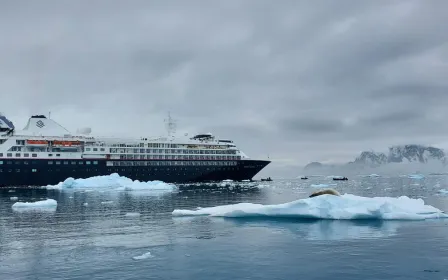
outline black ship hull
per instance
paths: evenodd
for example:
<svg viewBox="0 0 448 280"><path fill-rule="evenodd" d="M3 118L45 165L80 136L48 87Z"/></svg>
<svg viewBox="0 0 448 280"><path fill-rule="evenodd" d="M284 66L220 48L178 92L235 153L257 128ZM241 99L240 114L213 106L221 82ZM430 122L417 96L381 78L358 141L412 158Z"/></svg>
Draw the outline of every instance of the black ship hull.
<svg viewBox="0 0 448 280"><path fill-rule="evenodd" d="M60 161L41 159L0 159L0 187L21 187L54 185L65 180L70 177L75 178L86 178L117 173L133 180L146 181L152 181L157 180L169 183L183 183L214 182L228 179L236 181L250 180L266 166L270 163L270 161L258 160L242 160L230 162L218 161L209 162L179 161L174 162L170 161L148 161L104 160L87 159L77 160L58 160Z"/></svg>

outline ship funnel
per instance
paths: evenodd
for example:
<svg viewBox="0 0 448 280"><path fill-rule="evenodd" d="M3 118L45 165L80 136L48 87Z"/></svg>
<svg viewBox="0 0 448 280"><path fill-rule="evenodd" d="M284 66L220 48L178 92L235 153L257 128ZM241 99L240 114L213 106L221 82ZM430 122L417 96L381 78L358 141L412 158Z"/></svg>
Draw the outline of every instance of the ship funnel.
<svg viewBox="0 0 448 280"><path fill-rule="evenodd" d="M53 120L52 119L48 119L43 115L34 115L29 119L27 124L23 130L23 132L26 132L27 134L34 135L57 136L66 136L72 134L68 130L63 127Z"/></svg>

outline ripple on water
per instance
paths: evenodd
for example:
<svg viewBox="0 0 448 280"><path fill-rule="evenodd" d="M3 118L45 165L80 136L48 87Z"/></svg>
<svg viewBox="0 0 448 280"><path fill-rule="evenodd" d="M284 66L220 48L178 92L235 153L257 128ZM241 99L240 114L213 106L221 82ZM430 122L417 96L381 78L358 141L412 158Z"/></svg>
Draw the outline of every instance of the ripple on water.
<svg viewBox="0 0 448 280"><path fill-rule="evenodd" d="M172 217L173 209L191 209L244 202L267 204L283 203L306 197L315 190L311 184L335 184L332 180L325 177L310 177L309 180L281 180L265 183L258 189L244 190L214 189L192 190L158 196L142 195L132 192L118 192L39 190L0 190L0 271L4 279L87 279L140 279L144 278L165 279L297 279L297 274L306 279L448 279L448 221L437 220L408 222L396 221L336 221L268 219L236 219L201 217ZM448 188L446 176L429 176L418 181L404 177L352 177L346 182L336 182L334 188L340 192L370 197L377 196L399 196L404 195L414 198L423 197L426 203L448 212L448 196L438 191ZM34 201L49 197L59 202L54 213L39 212L19 213L13 211L11 197L18 197L18 201ZM112 200L111 204L101 204Z"/></svg>

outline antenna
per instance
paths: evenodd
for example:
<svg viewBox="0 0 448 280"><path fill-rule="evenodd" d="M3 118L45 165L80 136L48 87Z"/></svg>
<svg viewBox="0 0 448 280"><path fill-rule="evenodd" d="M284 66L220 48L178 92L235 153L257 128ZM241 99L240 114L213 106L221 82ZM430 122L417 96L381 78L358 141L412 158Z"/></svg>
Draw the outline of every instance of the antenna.
<svg viewBox="0 0 448 280"><path fill-rule="evenodd" d="M165 122L166 128L168 133L168 137L171 137L173 133L174 135L176 132L176 124L175 120L171 118L170 112L168 112L168 118L164 120Z"/></svg>

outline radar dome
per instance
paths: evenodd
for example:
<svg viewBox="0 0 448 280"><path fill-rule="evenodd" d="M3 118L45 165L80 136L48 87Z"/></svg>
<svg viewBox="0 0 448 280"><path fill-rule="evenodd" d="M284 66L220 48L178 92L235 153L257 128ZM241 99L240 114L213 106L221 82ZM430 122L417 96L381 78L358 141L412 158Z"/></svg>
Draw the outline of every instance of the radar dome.
<svg viewBox="0 0 448 280"><path fill-rule="evenodd" d="M87 135L91 133L92 131L93 130L89 127L84 127L86 128L81 128L77 129L77 133L80 134L85 134Z"/></svg>

